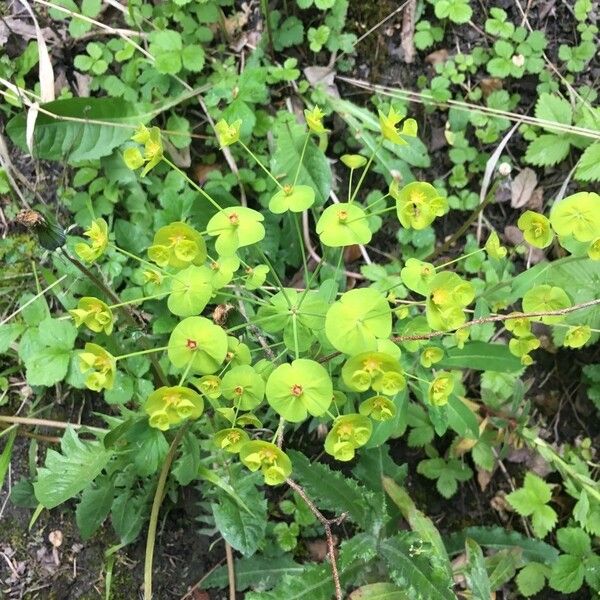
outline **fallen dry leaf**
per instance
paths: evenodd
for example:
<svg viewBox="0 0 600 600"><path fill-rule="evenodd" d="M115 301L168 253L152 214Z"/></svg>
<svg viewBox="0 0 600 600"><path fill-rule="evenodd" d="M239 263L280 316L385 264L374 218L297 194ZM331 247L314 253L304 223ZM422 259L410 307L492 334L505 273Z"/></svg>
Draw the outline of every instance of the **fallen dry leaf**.
<svg viewBox="0 0 600 600"><path fill-rule="evenodd" d="M537 185L537 175L531 168L525 168L512 180L511 193L511 208L522 208L529 202L534 191Z"/></svg>
<svg viewBox="0 0 600 600"><path fill-rule="evenodd" d="M489 96L492 92L502 89L503 85L502 79L494 78L485 78L480 81L480 87L482 91L483 96L485 97Z"/></svg>
<svg viewBox="0 0 600 600"><path fill-rule="evenodd" d="M63 539L63 535L61 531L59 530L54 530L49 533L48 539L53 546L53 547L57 548L61 546Z"/></svg>
<svg viewBox="0 0 600 600"><path fill-rule="evenodd" d="M541 211L543 207L543 195L544 191L542 187L537 187L533 192L527 204L527 208L531 210L537 211Z"/></svg>
<svg viewBox="0 0 600 600"><path fill-rule="evenodd" d="M492 477L492 473L486 470L477 468L477 481L481 490L481 491L485 491L490 482Z"/></svg>
<svg viewBox="0 0 600 600"><path fill-rule="evenodd" d="M443 63L448 59L449 54L448 50L444 49L440 49L429 54L425 58L425 62L426 62L434 66L438 64Z"/></svg>
<svg viewBox="0 0 600 600"><path fill-rule="evenodd" d="M309 66L304 69L303 72L307 80L311 86L315 87L318 85L323 85L328 92L335 98L340 98L339 91L335 83L335 78L336 74L334 70L329 67L315 66Z"/></svg>

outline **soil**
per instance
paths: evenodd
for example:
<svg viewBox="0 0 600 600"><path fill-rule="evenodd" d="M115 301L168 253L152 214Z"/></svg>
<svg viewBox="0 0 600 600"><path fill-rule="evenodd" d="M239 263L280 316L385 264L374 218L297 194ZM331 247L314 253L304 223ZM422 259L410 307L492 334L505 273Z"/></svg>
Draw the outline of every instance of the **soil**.
<svg viewBox="0 0 600 600"><path fill-rule="evenodd" d="M107 568L111 561L104 552L118 542L107 524L89 540L81 540L74 520L74 505L70 503L51 511L43 511L31 524L33 509L17 507L7 499L7 489L28 475L30 461L44 455L49 443L17 437L7 482L0 492L0 597L8 599L88 600L104 598ZM574 444L583 437L592 437L592 448L600 445L600 422L585 395L581 380L581 365L600 361L600 348L579 352L575 363L571 354L536 351L536 369L530 375L534 386L528 394L536 405L534 416L549 440L557 444ZM155 596L158 600L181 599L213 567L223 562L225 555L222 543L200 532L201 524L195 519L199 514L200 490L192 486L184 490L178 502L161 513L154 563ZM474 478L462 486L459 492L449 503L432 490L432 483L415 474L422 451L409 448L401 439L391 443L391 454L398 464L408 463L410 473L407 485L415 501L435 522L443 533L476 524L496 524L520 529L521 525L513 513L500 511L503 495L510 492L514 479L519 480L526 465L515 460L533 461L531 456L514 456L515 461L505 460L506 472L497 469L483 491ZM424 59L425 52L416 52L415 61L409 65L404 62L400 45L401 12L360 44L352 76L381 84L413 89L419 75L431 72L432 67ZM111 598L115 600L131 600L142 597L144 539L116 552L112 569ZM394 0L375 2L350 2L349 29L361 35L396 9L399 4ZM564 30L569 3L546 0L552 6L541 22L550 41L549 56L555 58L558 44L571 39L573 32ZM425 115L421 106L415 105L413 109L426 118L424 142L429 146L444 125L441 114ZM428 180L442 175L451 167L444 147L432 152L432 168L421 175ZM514 220L512 211L495 206L488 216L500 231ZM453 33L457 45L466 47L481 40L478 32L462 27L459 33ZM548 189L554 189L573 165L565 164L561 170L555 169L540 183ZM193 600L226 598L226 592L203 591L201 585L187 596ZM523 82L519 87L523 106L532 106L536 89ZM452 218L441 223L440 236L455 230L461 214L454 212ZM61 174L56 167L49 167L45 174L52 173L47 189L53 190ZM582 83L593 84L598 75L598 66L582 74ZM511 17L519 18L512 2L502 0L494 4L506 7ZM530 16L532 27L539 27L540 8L533 6ZM510 148L519 157L525 148L517 135ZM360 97L356 89L341 85L342 92L358 102ZM60 546L54 548L48 537L59 531L63 537ZM481 6L473 0L476 11L473 21L483 23ZM546 590L537 599L568 598ZM19 405L1 407L8 414L14 414ZM582 600L590 596L579 593L570 596ZM390 239L381 241L387 251ZM56 435L55 431L48 430L47 435ZM440 49L440 44L427 52Z"/></svg>

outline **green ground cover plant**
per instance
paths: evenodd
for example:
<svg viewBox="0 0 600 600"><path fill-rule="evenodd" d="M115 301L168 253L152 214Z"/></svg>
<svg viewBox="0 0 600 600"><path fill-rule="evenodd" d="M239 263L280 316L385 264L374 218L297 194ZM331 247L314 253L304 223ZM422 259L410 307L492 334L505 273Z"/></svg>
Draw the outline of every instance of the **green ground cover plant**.
<svg viewBox="0 0 600 600"><path fill-rule="evenodd" d="M0 56L3 112L12 153L3 152L0 185L8 214L28 243L16 249L10 236L0 246L8 293L0 320L0 401L3 445L0 478L4 481L21 432L33 435L29 473L11 484L10 502L31 511L31 526L58 506L72 512L82 541L106 533L104 594L110 599L115 556L138 542L143 545L143 598L160 598L156 550L165 517L191 488L198 493L193 534L225 541L227 566L213 561L201 585L252 600L291 598L490 598L502 589L513 597L600 592L600 498L594 442L587 436L552 444L532 402L544 376L539 358L546 349L574 361L596 346L600 332L600 196L597 192L599 132L595 90L575 79L593 59L597 30L592 3L579 0L572 11L579 42L556 49L566 73L558 77L548 65L549 38L543 32L516 22L503 7L491 7L481 25L490 42L446 58L416 80L419 92L355 82L378 93L361 105L307 76L305 59L331 58L341 81L350 81L360 37L350 30L347 0L261 4L253 16L229 0L133 2L104 22L100 4L38 1L33 7L73 39L72 65L85 80L90 96L58 84L35 11L35 32L16 60ZM512 522L462 522L442 531L411 491L415 476L448 509L472 482L489 480L501 468L510 485L499 501ZM532 184L526 203L511 197L516 242L494 216L516 160L504 150L515 132L522 138L521 175L570 163L553 201L531 206ZM442 43L452 26L471 23L474 15L470 1L430 1L418 6L413 43L421 51ZM422 127L442 114L448 171L426 177L433 160ZM42 194L14 165L26 155L49 171L62 162L64 170ZM521 112L521 94L493 83L489 94L476 82L485 78L535 81L531 114ZM251 16L265 27L240 64L231 49ZM586 360L583 371L590 414L598 415L598 364ZM544 462L544 474L530 462L512 477L503 462L518 449ZM63 395L87 411L82 422L57 417ZM14 390L17 381L28 387L25 418ZM315 538L325 544L320 560L311 558L307 549ZM45 426L63 430L59 441L38 432Z"/></svg>

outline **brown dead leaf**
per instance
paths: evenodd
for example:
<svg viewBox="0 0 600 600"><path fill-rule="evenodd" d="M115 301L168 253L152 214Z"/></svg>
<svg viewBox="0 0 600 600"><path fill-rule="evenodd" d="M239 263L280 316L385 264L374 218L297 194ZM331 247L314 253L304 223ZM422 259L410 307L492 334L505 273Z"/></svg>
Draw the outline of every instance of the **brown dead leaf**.
<svg viewBox="0 0 600 600"><path fill-rule="evenodd" d="M425 57L425 61L433 66L438 64L443 63L448 59L449 55L448 50L444 49L440 49L429 54Z"/></svg>
<svg viewBox="0 0 600 600"><path fill-rule="evenodd" d="M481 490L481 491L485 491L490 482L492 477L492 473L486 470L478 468L477 471L477 481Z"/></svg>
<svg viewBox="0 0 600 600"><path fill-rule="evenodd" d="M482 91L484 98L488 96L493 92L502 89L503 85L502 79L494 78L485 78L480 81L480 87Z"/></svg>
<svg viewBox="0 0 600 600"><path fill-rule="evenodd" d="M224 19L224 23L225 29L229 38L236 38L248 22L250 13L250 9L246 3L242 3L242 10L235 13L231 16Z"/></svg>
<svg viewBox="0 0 600 600"><path fill-rule="evenodd" d="M215 164L210 165L198 163L193 168L194 178L198 184L202 186L206 182L208 174L213 171L219 169L219 166Z"/></svg>
<svg viewBox="0 0 600 600"><path fill-rule="evenodd" d="M305 76L310 85L314 87L320 85L324 86L327 92L335 98L340 98L339 91L335 83L335 78L336 74L334 70L329 67L317 66L308 66L303 71Z"/></svg>
<svg viewBox="0 0 600 600"><path fill-rule="evenodd" d="M306 547L308 551L310 557L312 561L318 562L322 562L326 558L328 553L327 542L325 539L317 539L306 542Z"/></svg>
<svg viewBox="0 0 600 600"><path fill-rule="evenodd" d="M491 508L497 511L502 521L508 521L508 513L513 511L508 504L505 497L506 495L504 491L500 490L490 501Z"/></svg>
<svg viewBox="0 0 600 600"><path fill-rule="evenodd" d="M513 448L507 453L506 460L513 463L522 464L528 471L532 471L544 479L552 470L547 462L542 458L540 454L527 446L524 446L520 448Z"/></svg>
<svg viewBox="0 0 600 600"><path fill-rule="evenodd" d="M209 593L203 590L194 589L189 597L193 600L210 600L210 596Z"/></svg>
<svg viewBox="0 0 600 600"><path fill-rule="evenodd" d="M541 187L537 187L533 192L527 204L527 208L531 210L537 211L541 211L543 207L543 197L544 189Z"/></svg>
<svg viewBox="0 0 600 600"><path fill-rule="evenodd" d="M344 249L343 258L345 264L349 264L354 262L362 256L359 245L353 244L355 245L346 246Z"/></svg>
<svg viewBox="0 0 600 600"><path fill-rule="evenodd" d="M537 175L531 168L525 168L512 180L511 193L511 208L522 208L528 203L537 185Z"/></svg>

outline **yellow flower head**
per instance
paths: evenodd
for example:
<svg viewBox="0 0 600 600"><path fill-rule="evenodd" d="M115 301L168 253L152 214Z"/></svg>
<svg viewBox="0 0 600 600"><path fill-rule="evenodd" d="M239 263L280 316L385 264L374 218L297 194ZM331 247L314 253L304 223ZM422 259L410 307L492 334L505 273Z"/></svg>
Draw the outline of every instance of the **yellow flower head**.
<svg viewBox="0 0 600 600"><path fill-rule="evenodd" d="M328 131L324 126L322 121L325 115L317 105L315 105L312 110L305 109L304 111L305 119L310 131L316 134L322 134Z"/></svg>
<svg viewBox="0 0 600 600"><path fill-rule="evenodd" d="M91 263L98 259L105 251L108 245L108 225L104 219L99 218L92 221L91 226L83 233L91 242L87 243L82 242L75 245L75 252L84 262Z"/></svg>

